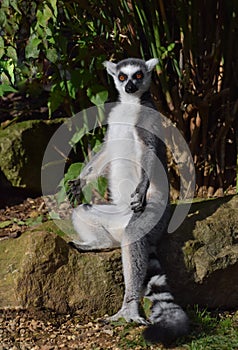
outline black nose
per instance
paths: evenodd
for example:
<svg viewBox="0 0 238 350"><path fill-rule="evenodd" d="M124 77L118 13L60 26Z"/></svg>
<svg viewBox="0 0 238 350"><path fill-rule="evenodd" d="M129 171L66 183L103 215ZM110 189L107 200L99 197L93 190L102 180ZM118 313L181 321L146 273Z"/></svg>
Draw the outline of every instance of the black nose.
<svg viewBox="0 0 238 350"><path fill-rule="evenodd" d="M133 93L137 91L138 89L135 84L132 84L134 83L130 80L129 80L125 87L125 91L128 93Z"/></svg>

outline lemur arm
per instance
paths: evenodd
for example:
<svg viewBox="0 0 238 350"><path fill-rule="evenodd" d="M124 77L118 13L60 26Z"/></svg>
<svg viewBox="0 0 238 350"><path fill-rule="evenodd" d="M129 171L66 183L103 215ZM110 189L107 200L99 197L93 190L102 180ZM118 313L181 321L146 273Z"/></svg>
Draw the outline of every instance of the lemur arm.
<svg viewBox="0 0 238 350"><path fill-rule="evenodd" d="M149 124L145 128L137 127L137 131L139 136L144 143L145 148L142 156L141 165L141 179L135 190L131 195L132 199L131 205L131 209L135 212L143 211L146 205L146 201L147 191L150 185L151 181L154 176L158 176L159 169L158 167L161 162L165 170L166 168L166 155L165 146L162 140L161 140L152 132L147 131L153 129Z"/></svg>
<svg viewBox="0 0 238 350"><path fill-rule="evenodd" d="M131 205L131 209L135 212L143 211L145 209L146 203L146 199L147 191L149 187L152 173L152 168L154 160L155 154L154 156L153 151L148 152L150 153L143 154L141 167L142 167L141 175L141 179L135 190L131 195L132 199Z"/></svg>
<svg viewBox="0 0 238 350"><path fill-rule="evenodd" d="M83 187L89 182L94 180L98 178L101 174L99 170L104 168L104 165L107 157L106 156L106 151L105 147L101 147L103 148L93 156L91 160L87 163L77 178L72 180L69 180L68 183L69 188L67 192L68 198L72 204L75 200L79 202Z"/></svg>

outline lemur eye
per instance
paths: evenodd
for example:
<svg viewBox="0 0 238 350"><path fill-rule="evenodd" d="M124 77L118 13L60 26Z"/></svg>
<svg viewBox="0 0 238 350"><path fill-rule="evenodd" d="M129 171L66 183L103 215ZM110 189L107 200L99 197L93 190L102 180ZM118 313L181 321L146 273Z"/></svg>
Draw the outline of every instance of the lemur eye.
<svg viewBox="0 0 238 350"><path fill-rule="evenodd" d="M136 79L140 80L141 79L143 78L143 73L142 72L138 72L137 74L136 72Z"/></svg>
<svg viewBox="0 0 238 350"><path fill-rule="evenodd" d="M126 80L127 78L128 77L124 74L119 74L118 79L122 82Z"/></svg>

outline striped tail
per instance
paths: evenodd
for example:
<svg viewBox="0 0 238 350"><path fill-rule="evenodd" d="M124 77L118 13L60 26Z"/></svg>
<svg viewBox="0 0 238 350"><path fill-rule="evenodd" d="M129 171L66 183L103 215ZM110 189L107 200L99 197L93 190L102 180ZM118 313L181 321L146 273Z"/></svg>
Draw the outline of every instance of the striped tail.
<svg viewBox="0 0 238 350"><path fill-rule="evenodd" d="M187 334L189 330L189 320L186 314L179 305L174 303L174 299L170 292L170 289L167 283L165 274L161 274L155 275L150 279L147 285L145 296L147 298L152 302L150 319L151 325L148 326L144 332L144 338L148 341L152 343L156 343L160 342L167 347L179 337Z"/></svg>

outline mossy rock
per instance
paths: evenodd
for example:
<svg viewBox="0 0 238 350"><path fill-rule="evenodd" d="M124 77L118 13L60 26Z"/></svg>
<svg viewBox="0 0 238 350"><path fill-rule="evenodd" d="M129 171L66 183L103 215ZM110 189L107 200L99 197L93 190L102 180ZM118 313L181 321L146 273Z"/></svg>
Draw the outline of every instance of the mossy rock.
<svg viewBox="0 0 238 350"><path fill-rule="evenodd" d="M55 233L50 232L54 225L49 225L47 232L45 224L45 231L35 229L25 233L17 239L13 240L8 240L0 242L0 275L1 279L0 292L0 307L46 308L53 310L59 313L64 313L77 311L83 315L92 314L99 316L109 313L115 312L122 298L123 290L122 274L114 273L115 263L119 267L121 259L119 251L107 252L95 254L89 253L80 254L74 249L69 246L65 240Z"/></svg>
<svg viewBox="0 0 238 350"><path fill-rule="evenodd" d="M0 168L3 173L12 186L25 188L35 194L41 194L41 168L43 156L48 143L51 137L64 120L62 119L58 119L56 120L33 120L20 122L10 126L3 130L0 130L0 151L1 155L0 160Z"/></svg>
<svg viewBox="0 0 238 350"><path fill-rule="evenodd" d="M212 200L196 202L192 206L189 215L177 231L164 238L160 245L160 253L162 265L166 271L170 284L179 303L183 305L196 304L210 308L236 308L238 304L238 197L237 195Z"/></svg>

